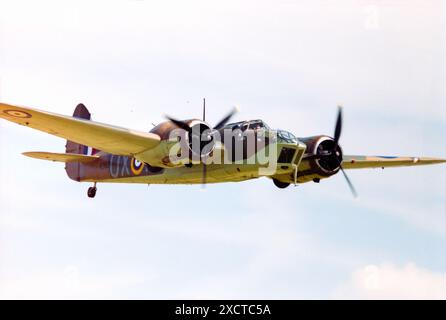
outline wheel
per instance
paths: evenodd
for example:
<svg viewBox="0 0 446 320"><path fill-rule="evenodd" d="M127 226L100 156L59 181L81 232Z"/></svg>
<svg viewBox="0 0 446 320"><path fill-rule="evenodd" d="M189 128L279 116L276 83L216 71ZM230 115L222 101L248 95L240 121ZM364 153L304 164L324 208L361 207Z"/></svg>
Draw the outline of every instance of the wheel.
<svg viewBox="0 0 446 320"><path fill-rule="evenodd" d="M95 187L89 187L87 193L88 197L90 198L94 198L96 194L97 188Z"/></svg>
<svg viewBox="0 0 446 320"><path fill-rule="evenodd" d="M283 182L276 179L273 179L273 184L274 182L275 186L281 189L287 188L290 184L290 183Z"/></svg>

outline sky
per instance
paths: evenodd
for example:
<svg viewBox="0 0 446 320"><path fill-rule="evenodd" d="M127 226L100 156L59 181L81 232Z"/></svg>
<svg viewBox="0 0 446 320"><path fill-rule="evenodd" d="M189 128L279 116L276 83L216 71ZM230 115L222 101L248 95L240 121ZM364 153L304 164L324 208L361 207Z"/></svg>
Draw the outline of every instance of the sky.
<svg viewBox="0 0 446 320"><path fill-rule="evenodd" d="M215 123L236 104L240 111L234 120L263 119L270 127L288 130L299 136L333 133L337 104L344 105L344 125L341 143L345 154L424 156L446 157L446 3L440 0L236 1L16 1L0 0L0 101L70 115L80 101L90 109L94 120L148 132L167 113L178 118L200 117L202 97L206 97L208 122ZM331 299L446 299L446 166L360 170L348 172L360 196L354 200L342 176L280 190L267 178L247 182L200 186L100 184L95 200L87 198L87 184L70 181L62 165L23 157L23 151L64 152L65 140L0 120L0 298L5 299Z"/></svg>

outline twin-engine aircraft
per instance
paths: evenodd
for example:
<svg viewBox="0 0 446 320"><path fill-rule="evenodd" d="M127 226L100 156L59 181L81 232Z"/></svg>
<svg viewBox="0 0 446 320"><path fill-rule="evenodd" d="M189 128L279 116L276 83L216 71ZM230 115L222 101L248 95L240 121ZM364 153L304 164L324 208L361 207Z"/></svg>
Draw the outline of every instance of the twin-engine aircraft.
<svg viewBox="0 0 446 320"><path fill-rule="evenodd" d="M322 135L298 138L288 131L270 129L266 123L261 120L252 120L229 123L237 109L232 111L213 127L205 121L206 108L203 104L203 119L179 120L167 116L167 121L160 123L149 132L133 130L92 121L90 112L82 103L77 106L72 117L20 106L0 103L0 117L12 122L48 133L67 140L65 153L39 152L28 152L22 153L29 157L65 163L65 169L70 179L80 182L92 182L93 186L88 189L88 197L95 198L98 183L189 184L200 184L227 182L236 182L263 177L270 178L278 188L285 188L289 186L312 181L318 183L323 179L331 177L341 171L345 178L352 192L356 197L356 192L344 169L379 168L445 163L446 159L419 157L344 155L339 143L342 127L342 108L339 108L333 137Z"/></svg>

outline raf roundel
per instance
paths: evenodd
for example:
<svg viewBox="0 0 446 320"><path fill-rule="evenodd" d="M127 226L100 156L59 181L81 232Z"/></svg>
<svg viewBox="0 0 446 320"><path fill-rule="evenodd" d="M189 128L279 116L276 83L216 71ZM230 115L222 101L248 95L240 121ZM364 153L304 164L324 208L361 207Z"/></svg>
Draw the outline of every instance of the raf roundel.
<svg viewBox="0 0 446 320"><path fill-rule="evenodd" d="M133 158L131 162L131 170L134 175L140 175L142 172L144 168L144 163L134 158Z"/></svg>
<svg viewBox="0 0 446 320"><path fill-rule="evenodd" d="M4 110L3 112L8 115L13 117L20 118L30 118L32 117L31 114L28 113L20 110Z"/></svg>

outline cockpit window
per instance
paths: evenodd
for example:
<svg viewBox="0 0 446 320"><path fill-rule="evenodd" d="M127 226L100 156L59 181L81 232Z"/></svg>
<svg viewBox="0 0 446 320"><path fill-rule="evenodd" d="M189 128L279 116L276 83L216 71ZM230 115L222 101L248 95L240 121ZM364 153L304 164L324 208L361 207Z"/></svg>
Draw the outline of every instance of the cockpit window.
<svg viewBox="0 0 446 320"><path fill-rule="evenodd" d="M264 128L264 125L262 121L254 121L256 122L251 122L249 125L249 129L255 130L257 129Z"/></svg>
<svg viewBox="0 0 446 320"><path fill-rule="evenodd" d="M279 140L280 142L280 140L286 143L297 143L298 141L296 137L291 133L287 131L283 130L278 130L277 133Z"/></svg>
<svg viewBox="0 0 446 320"><path fill-rule="evenodd" d="M269 128L267 124L261 120L253 120L251 121L245 121L234 123L228 124L223 128L226 129L230 129L234 130L239 129L243 131L244 131L249 128L250 130L254 130L263 128L268 130Z"/></svg>

